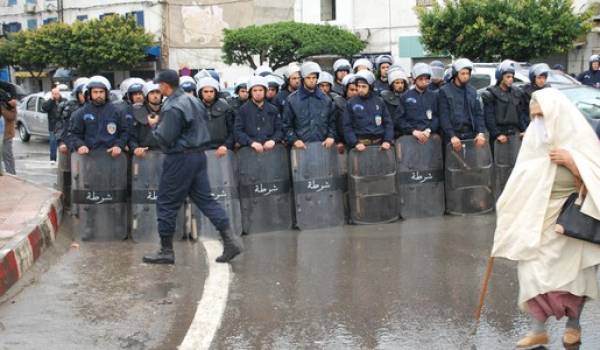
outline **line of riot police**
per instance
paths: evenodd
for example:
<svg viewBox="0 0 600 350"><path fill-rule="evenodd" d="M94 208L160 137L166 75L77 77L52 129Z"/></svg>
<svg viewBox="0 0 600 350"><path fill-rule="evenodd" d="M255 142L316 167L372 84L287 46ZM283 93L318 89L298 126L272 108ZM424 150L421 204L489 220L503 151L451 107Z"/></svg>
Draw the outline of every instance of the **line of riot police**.
<svg viewBox="0 0 600 350"><path fill-rule="evenodd" d="M259 67L253 76L235 85L235 96L226 99L221 96L219 79L213 72L201 71L194 77L179 76L179 89L199 100L208 134L200 149L205 153L212 197L221 204L230 220L232 234L285 230L295 226L301 229L323 228L347 223L381 223L403 218L437 216L446 213L463 215L489 212L508 177L520 145L520 138L528 123L528 101L532 91L544 87L549 68L544 64L534 65L530 72L531 83L522 89L512 86L516 63L506 60L496 70L497 83L480 95L468 84L473 65L468 59L457 59L448 70L438 61L415 64L410 75L388 56L379 56L374 67L368 59L357 59L352 66L345 58L335 61L332 74L323 71L317 63L290 64L282 79L266 67ZM59 125L59 180L72 203L82 239L116 239L131 236L138 241L158 237L156 202L164 157L150 121L160 113L163 97L157 84L132 77L122 83L123 101L108 103L110 84L104 77L79 78L74 84L73 99L61 105L62 121ZM214 235L222 232L191 202L186 208L169 212L180 235Z"/></svg>

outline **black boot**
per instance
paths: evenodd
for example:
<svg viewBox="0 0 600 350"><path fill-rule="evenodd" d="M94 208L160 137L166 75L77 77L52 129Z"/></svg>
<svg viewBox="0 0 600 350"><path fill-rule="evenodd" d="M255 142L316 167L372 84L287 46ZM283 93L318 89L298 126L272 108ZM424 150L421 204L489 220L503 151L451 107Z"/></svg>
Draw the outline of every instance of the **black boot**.
<svg viewBox="0 0 600 350"><path fill-rule="evenodd" d="M241 242L239 240L231 230L232 229L228 228L219 232L223 241L224 250L222 255L216 258L216 262L223 263L229 262L242 252Z"/></svg>
<svg viewBox="0 0 600 350"><path fill-rule="evenodd" d="M173 249L172 236L161 236L161 247L156 253L143 256L143 263L156 264L174 264L175 262L174 252Z"/></svg>

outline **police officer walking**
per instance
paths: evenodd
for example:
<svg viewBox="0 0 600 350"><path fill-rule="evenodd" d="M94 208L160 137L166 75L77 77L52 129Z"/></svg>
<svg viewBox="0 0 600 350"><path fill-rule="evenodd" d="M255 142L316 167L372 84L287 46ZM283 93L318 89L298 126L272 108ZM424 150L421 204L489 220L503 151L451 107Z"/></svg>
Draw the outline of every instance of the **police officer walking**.
<svg viewBox="0 0 600 350"><path fill-rule="evenodd" d="M594 87L595 88L600 88L600 55L593 54L589 59L589 70L582 72L577 78L582 84Z"/></svg>
<svg viewBox="0 0 600 350"><path fill-rule="evenodd" d="M233 112L229 104L223 98L218 98L219 84L213 77L205 77L198 80L197 85L197 93L207 113L207 124L210 140L208 144L208 149L217 149L216 154L218 158L225 156L228 150L233 149L233 127L234 119Z"/></svg>
<svg viewBox="0 0 600 350"><path fill-rule="evenodd" d="M373 87L375 93L380 94L384 91L391 89L388 83L388 71L390 67L393 63L393 58L389 55L381 55L376 58L375 64L376 63L377 74L378 76L376 81Z"/></svg>
<svg viewBox="0 0 600 350"><path fill-rule="evenodd" d="M469 83L473 66L472 62L465 58L461 58L453 62L450 82L442 87L439 91L439 112L441 125L444 135L445 143L451 142L453 149L457 152L462 148L462 144L461 140L474 139L476 146L482 147L486 141L485 135L486 129L481 105L476 90Z"/></svg>
<svg viewBox="0 0 600 350"><path fill-rule="evenodd" d="M439 128L440 124L437 107L437 94L428 88L432 72L430 66L424 63L417 63L413 68L412 74L414 78L414 87L403 94L400 98L400 107L396 110L395 121L396 130L398 130L400 135L411 135L415 137L419 143L424 144L430 139L431 135L439 133Z"/></svg>
<svg viewBox="0 0 600 350"><path fill-rule="evenodd" d="M333 65L334 77L334 84L332 90L339 95L344 95L344 88L342 84L343 79L347 75L351 73L352 67L348 60L342 58L335 61Z"/></svg>
<svg viewBox="0 0 600 350"><path fill-rule="evenodd" d="M284 110L284 128L288 142L297 148L305 149L305 142L322 142L324 147L329 148L334 144L336 137L335 114L334 116L335 108L333 102L330 98L321 92L317 85L318 78L321 72L320 66L314 62L304 62L301 67L302 82L300 88L288 97L288 101L285 105Z"/></svg>
<svg viewBox="0 0 600 350"><path fill-rule="evenodd" d="M381 145L382 149L386 150L390 149L393 143L394 129L392 119L383 100L373 92L373 85L375 82L375 76L368 70L362 70L355 74L356 83L358 90L358 96L351 98L348 102L344 112L344 138L347 145L359 151L364 151L368 145Z"/></svg>
<svg viewBox="0 0 600 350"><path fill-rule="evenodd" d="M81 155L88 154L91 150L105 148L113 157L117 157L121 154L127 143L128 139L128 122L123 114L113 104L108 102L108 98L111 85L109 81L104 77L100 76L92 76L87 84L87 88L90 95L90 101L73 113L70 132L74 150Z"/></svg>
<svg viewBox="0 0 600 350"><path fill-rule="evenodd" d="M490 134L490 142L493 147L493 140L497 140L503 144L508 143L508 136L518 135L526 130L528 115L524 114L527 108L522 105L524 100L521 91L513 85L515 70L515 62L510 60L504 60L496 69L495 75L496 79L496 85L487 88L482 97L484 104L484 113L487 129Z"/></svg>
<svg viewBox="0 0 600 350"><path fill-rule="evenodd" d="M265 97L268 86L266 79L260 76L254 76L249 79L248 84L248 88L250 92L250 99L235 113L235 139L242 147L249 146L259 153L272 150L276 143L283 141L283 129L280 115L278 110L274 105L267 103Z"/></svg>
<svg viewBox="0 0 600 350"><path fill-rule="evenodd" d="M236 257L241 251L241 244L232 232L229 221L224 210L212 196L208 179L206 156L204 152L210 141L207 123L207 112L198 99L188 96L179 87L178 73L172 69L160 72L155 80L160 86L161 94L167 98L161 110L160 117L148 118L149 125L154 128L153 133L166 156L163 165L163 170L160 181L157 203L158 229L161 240L161 247L156 253L144 256L143 261L147 263L160 264L173 264L175 260L172 241L176 226L176 220L179 210L188 196L220 232L224 247L223 254L216 259L217 262L227 262Z"/></svg>

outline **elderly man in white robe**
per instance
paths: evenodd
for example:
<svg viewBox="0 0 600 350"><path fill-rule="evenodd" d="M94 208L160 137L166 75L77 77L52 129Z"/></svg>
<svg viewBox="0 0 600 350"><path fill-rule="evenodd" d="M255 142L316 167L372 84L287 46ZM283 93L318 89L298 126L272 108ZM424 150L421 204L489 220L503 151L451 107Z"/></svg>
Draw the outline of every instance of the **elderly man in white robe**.
<svg viewBox="0 0 600 350"><path fill-rule="evenodd" d="M531 102L531 123L526 132L515 167L497 204L497 224L492 255L518 261L519 307L530 314L532 321L532 331L517 343L517 349L530 349L549 344L549 338L545 326L546 320L551 316L568 318L562 340L566 346L581 343L581 331L579 320L585 301L598 298L597 267L600 263L600 245L569 237L558 232L556 223L562 207L569 196L583 188L587 190L581 211L585 214L600 220L600 143L592 127L574 105L559 90L548 88L534 93Z"/></svg>

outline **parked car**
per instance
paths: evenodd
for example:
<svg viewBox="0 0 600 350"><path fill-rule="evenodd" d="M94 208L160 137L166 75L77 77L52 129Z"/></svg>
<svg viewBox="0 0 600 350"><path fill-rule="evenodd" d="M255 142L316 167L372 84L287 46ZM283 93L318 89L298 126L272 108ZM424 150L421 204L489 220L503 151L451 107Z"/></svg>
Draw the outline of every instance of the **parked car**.
<svg viewBox="0 0 600 350"><path fill-rule="evenodd" d="M475 63L470 82L472 86L479 90L496 84L495 72L497 64L495 63ZM576 86L581 85L576 79L561 71L557 70L551 70L548 76L547 83L555 87L562 86ZM523 85L529 82L529 69L530 65L526 64L520 64L517 68L516 72L514 76L514 81L516 85Z"/></svg>
<svg viewBox="0 0 600 350"><path fill-rule="evenodd" d="M595 129L600 123L600 89L598 89L583 85L577 86L562 86L556 87L568 97L588 120Z"/></svg>
<svg viewBox="0 0 600 350"><path fill-rule="evenodd" d="M23 98L17 106L17 128L20 139L24 142L28 142L32 135L37 136L48 137L48 120L47 113L42 111L42 105L46 99L50 98L51 94L50 92L42 92L29 95ZM70 91L60 91L61 95L64 99L68 99L70 96Z"/></svg>

